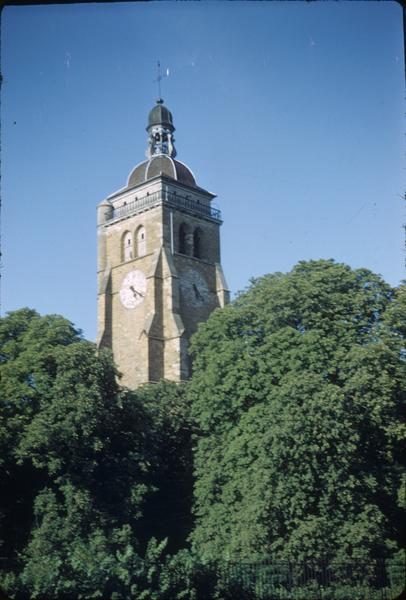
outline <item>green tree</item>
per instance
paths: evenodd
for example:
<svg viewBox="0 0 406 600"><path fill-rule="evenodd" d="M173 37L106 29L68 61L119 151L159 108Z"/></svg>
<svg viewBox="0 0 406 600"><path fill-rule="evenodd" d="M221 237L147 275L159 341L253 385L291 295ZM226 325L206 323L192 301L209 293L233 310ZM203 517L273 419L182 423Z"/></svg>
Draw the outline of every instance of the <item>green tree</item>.
<svg viewBox="0 0 406 600"><path fill-rule="evenodd" d="M400 417L405 395L404 321L406 316L404 292L393 290L378 276L364 269L352 270L344 265L322 260L299 263L290 273L269 275L256 280L233 304L212 314L208 322L201 326L192 344L195 360L190 392L192 412L199 430L196 440L195 467L195 506L196 526L191 537L195 551L207 559L226 557L256 558L266 555L281 559L366 559L393 553L399 541L400 504L397 496L401 482L400 447L405 438L405 429Z"/></svg>
<svg viewBox="0 0 406 600"><path fill-rule="evenodd" d="M183 389L169 382L143 388L133 392L120 388L112 358L107 351L96 352L94 344L81 340L79 333L62 316L41 317L34 311L24 309L11 314L1 321L1 412L2 476L7 485L7 495L1 497L3 520L3 585L19 597L110 597L115 593L122 597L153 598L160 584L156 566L167 551L165 537L176 533L176 540L171 542L173 547L185 541L190 521L191 468L188 418L183 399ZM155 532L162 542L154 540ZM183 518L179 528L180 512Z"/></svg>
<svg viewBox="0 0 406 600"><path fill-rule="evenodd" d="M156 492L149 497L144 509L144 517L142 524L145 539L152 536L158 539L168 538L167 551L174 552L184 547L192 527L193 475L192 434L193 426L187 396L187 383L177 384L173 382L163 381L157 384L146 385L134 391L132 396L138 398L140 403L149 414L153 425L153 441L156 451L155 467L151 472L150 482Z"/></svg>
<svg viewBox="0 0 406 600"><path fill-rule="evenodd" d="M53 354L57 348L67 346L80 340L82 335L68 321L57 315L42 317L34 310L24 308L10 314L0 322L0 478L2 485L0 505L0 554L3 566L9 565L4 559L15 560L17 552L21 550L27 540L33 515L33 502L35 495L44 483L44 476L29 464L18 461L18 451L27 427L40 409L42 395L41 390L46 389L54 374Z"/></svg>

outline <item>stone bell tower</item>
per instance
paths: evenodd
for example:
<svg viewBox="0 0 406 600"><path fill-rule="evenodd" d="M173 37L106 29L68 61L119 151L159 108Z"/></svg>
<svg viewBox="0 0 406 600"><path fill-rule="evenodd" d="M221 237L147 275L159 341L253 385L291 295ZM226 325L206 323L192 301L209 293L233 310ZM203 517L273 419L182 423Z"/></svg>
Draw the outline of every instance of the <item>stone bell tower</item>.
<svg viewBox="0 0 406 600"><path fill-rule="evenodd" d="M178 381L186 379L190 374L190 358L187 351L190 337L196 330L199 322L205 321L215 308L224 306L229 301L229 293L220 263L220 210L211 207L211 202L215 196L197 185L193 173L186 165L175 159L176 153L173 134L175 130L171 113L160 98L149 114L147 130L148 134L147 160L137 165L130 174L126 186L102 201L98 207L98 344L112 349L115 361L122 376L122 383L130 388L163 379Z"/></svg>

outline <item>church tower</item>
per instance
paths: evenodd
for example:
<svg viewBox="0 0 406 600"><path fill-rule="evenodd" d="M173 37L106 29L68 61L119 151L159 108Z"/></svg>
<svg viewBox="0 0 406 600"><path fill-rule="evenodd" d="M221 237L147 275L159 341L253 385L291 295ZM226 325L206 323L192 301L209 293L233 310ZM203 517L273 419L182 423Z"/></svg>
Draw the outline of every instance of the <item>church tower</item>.
<svg viewBox="0 0 406 600"><path fill-rule="evenodd" d="M197 185L193 174L187 166L176 159L173 134L175 130L171 113L160 98L148 115L148 137L147 160L137 165L130 174L127 185L100 203L98 207L98 344L112 349L115 361L122 376L122 383L130 388L162 379L181 381L190 376L190 358L188 354L188 343L199 322L205 321L215 308L224 306L228 302L229 294L220 263L220 235L221 215L218 209L212 208L211 202L215 196Z"/></svg>

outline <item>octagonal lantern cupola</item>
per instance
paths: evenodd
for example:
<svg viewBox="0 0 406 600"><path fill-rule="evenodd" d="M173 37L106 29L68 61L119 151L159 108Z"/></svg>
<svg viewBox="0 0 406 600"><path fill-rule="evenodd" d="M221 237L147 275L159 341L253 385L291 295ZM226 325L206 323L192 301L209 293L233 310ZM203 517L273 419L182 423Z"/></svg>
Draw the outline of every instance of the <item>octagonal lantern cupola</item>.
<svg viewBox="0 0 406 600"><path fill-rule="evenodd" d="M147 159L159 155L166 155L174 158L176 155L176 150L174 146L174 141L173 133L175 129L173 125L173 120L171 112L165 107L163 99L159 98L155 106L150 112L148 118L148 125L146 129L148 133L148 147L146 153Z"/></svg>

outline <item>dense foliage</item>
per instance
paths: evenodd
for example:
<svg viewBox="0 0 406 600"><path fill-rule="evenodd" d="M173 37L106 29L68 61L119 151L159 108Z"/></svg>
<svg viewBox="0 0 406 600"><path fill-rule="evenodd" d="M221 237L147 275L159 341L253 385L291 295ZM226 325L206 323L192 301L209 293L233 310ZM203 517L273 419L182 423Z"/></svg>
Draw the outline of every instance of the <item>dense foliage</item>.
<svg viewBox="0 0 406 600"><path fill-rule="evenodd" d="M207 558L250 558L268 556L297 561L327 557L332 560L365 559L392 554L398 548L401 499L397 496L401 488L400 449L405 439L405 427L400 417L405 400L406 368L404 349L405 289L396 293L377 276L366 270L354 270L332 261L300 262L290 273L269 275L252 282L252 286L225 310L215 312L194 338L195 367L191 387L193 414L200 430L195 457L196 483L196 525L192 537L195 550Z"/></svg>
<svg viewBox="0 0 406 600"><path fill-rule="evenodd" d="M165 538L170 538L172 547L184 543L190 524L190 429L187 422L183 389L173 384L165 383L135 392L120 390L111 356L105 352L96 353L94 345L82 340L69 322L58 316L41 317L34 311L23 308L2 320L0 331L1 361L1 476L3 493L1 498L2 526L0 549L5 586L28 596L71 597L77 593L83 598L97 592L108 598L113 591L130 595L145 590L147 579L143 558L157 560L166 544ZM181 527L174 522L175 518L182 523Z"/></svg>
<svg viewBox="0 0 406 600"><path fill-rule="evenodd" d="M255 281L232 305L213 313L207 323L201 325L193 341L194 373L188 385L163 382L130 391L122 388L110 354L83 340L79 331L61 316L42 316L27 308L10 314L0 321L0 560L0 586L15 598L87 598L149 600L261 600L317 597L326 580L330 582L326 598L381 598L378 588L398 579L396 565L386 572L388 583L376 578L383 564L373 561L395 556L400 543L402 473L399 454L406 435L401 413L405 398L406 288L393 290L374 274L326 261L299 263L290 273L269 275ZM351 578L344 562L351 562Z"/></svg>

